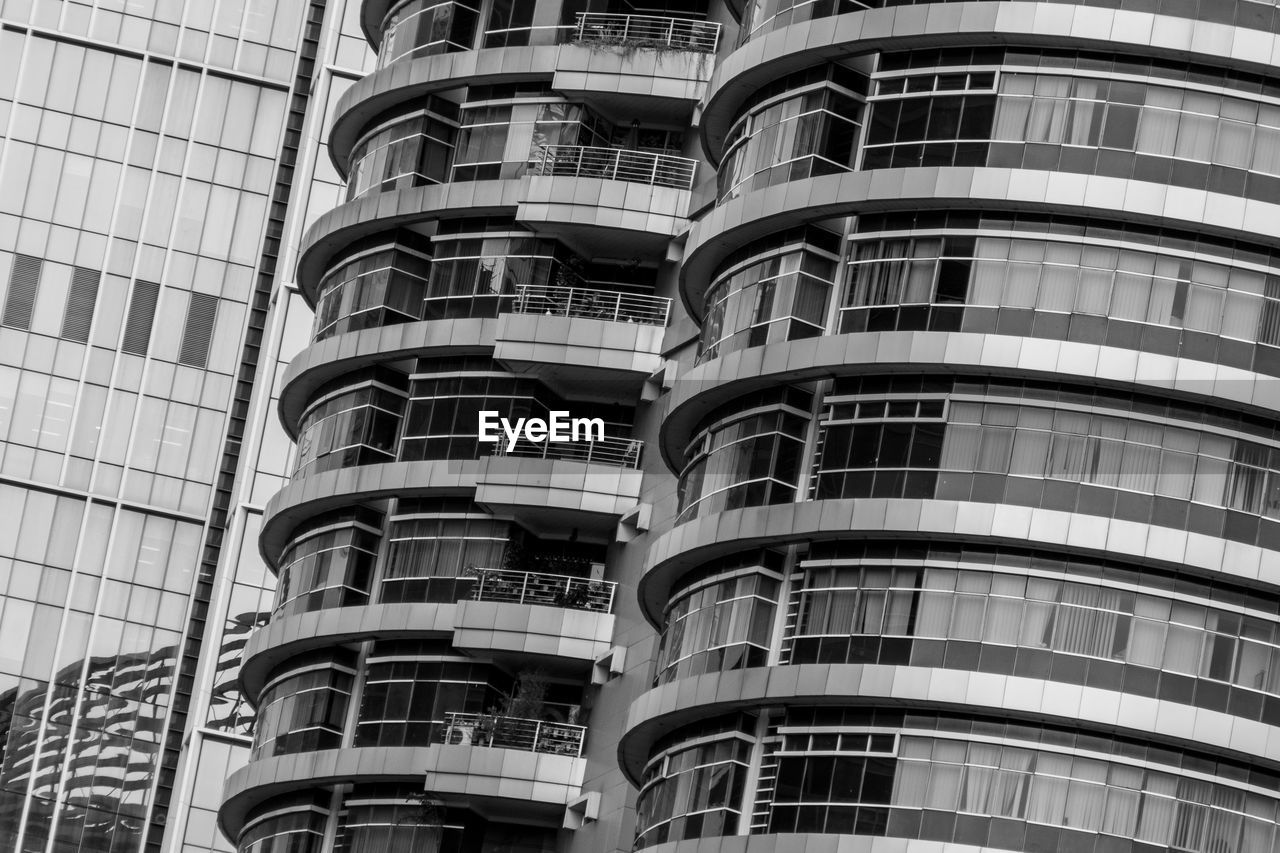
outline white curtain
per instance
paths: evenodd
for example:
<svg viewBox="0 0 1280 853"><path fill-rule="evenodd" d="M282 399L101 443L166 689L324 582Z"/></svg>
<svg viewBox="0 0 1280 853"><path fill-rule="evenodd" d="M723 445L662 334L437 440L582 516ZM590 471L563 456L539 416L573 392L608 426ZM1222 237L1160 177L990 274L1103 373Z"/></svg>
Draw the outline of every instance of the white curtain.
<svg viewBox="0 0 1280 853"><path fill-rule="evenodd" d="M1173 110L1146 107L1141 110L1137 134L1136 149L1140 153L1169 157L1174 155L1178 133L1179 113Z"/></svg>
<svg viewBox="0 0 1280 853"><path fill-rule="evenodd" d="M1020 629L1025 602L1021 599L992 596L988 601L985 627L983 639L988 642L1017 645L1020 634Z"/></svg>
<svg viewBox="0 0 1280 853"><path fill-rule="evenodd" d="M1236 168L1248 168L1252 158L1252 145L1253 127L1251 123L1236 122L1223 119L1218 122L1218 131L1213 162Z"/></svg>
<svg viewBox="0 0 1280 853"><path fill-rule="evenodd" d="M1032 777L1028 801L1027 820L1034 822L1061 826L1064 820L1071 768L1071 757L1042 753L1037 756L1035 773Z"/></svg>
<svg viewBox="0 0 1280 853"><path fill-rule="evenodd" d="M1001 306L1005 272L1008 265L1005 261L975 261L972 267L969 294L966 302L971 305L990 306Z"/></svg>
<svg viewBox="0 0 1280 853"><path fill-rule="evenodd" d="M1137 768L1118 765L1112 765L1109 772L1109 787L1101 831L1107 834L1130 838L1136 833L1141 801L1140 791L1142 783L1143 771Z"/></svg>

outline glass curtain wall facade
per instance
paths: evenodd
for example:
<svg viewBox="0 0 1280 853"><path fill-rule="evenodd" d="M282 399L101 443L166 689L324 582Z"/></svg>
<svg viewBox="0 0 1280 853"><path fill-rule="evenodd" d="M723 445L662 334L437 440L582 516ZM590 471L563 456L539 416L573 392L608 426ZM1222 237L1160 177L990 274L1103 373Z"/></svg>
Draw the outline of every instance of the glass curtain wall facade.
<svg viewBox="0 0 1280 853"><path fill-rule="evenodd" d="M523 853L978 849L1032 851L1262 853L1276 849L1280 810L1280 326L1280 78L1268 45L1280 31L1273 2L1006 1L659 3L351 0L344 19L365 43L332 34L321 64L331 78L301 160L312 171L269 320L270 360L253 398L253 475L241 474L206 641L223 652L201 662L200 756L179 774L197 817L227 836L209 850L371 853L405 849ZM490 448L475 441L480 409L523 417L559 408L602 419L605 440ZM213 808L202 785L205 759L228 779Z"/></svg>
<svg viewBox="0 0 1280 853"><path fill-rule="evenodd" d="M0 697L0 848L16 851L227 851L213 821L219 779L246 754L247 707L226 684L237 647L222 643L209 614L231 510L230 490L242 463L240 454L291 190L312 180L294 174L326 9L324 2L95 2L91 0L8 0L0 4L0 489L3 495ZM230 635L252 627L271 583L247 569L240 580ZM206 712L211 730L227 736L207 745L205 790L193 798L183 771L199 755ZM201 683L199 669L207 661L224 675Z"/></svg>

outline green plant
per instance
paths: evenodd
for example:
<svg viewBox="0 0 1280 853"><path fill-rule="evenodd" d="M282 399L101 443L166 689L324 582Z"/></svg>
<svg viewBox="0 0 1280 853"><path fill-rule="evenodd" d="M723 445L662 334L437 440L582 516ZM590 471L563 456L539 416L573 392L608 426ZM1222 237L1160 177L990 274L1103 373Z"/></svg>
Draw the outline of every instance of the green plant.
<svg viewBox="0 0 1280 853"><path fill-rule="evenodd" d="M501 708L502 716L524 719L541 719L545 711L545 699L548 688L548 681L545 671L541 668L521 670L517 675L515 684L511 692L503 697Z"/></svg>
<svg viewBox="0 0 1280 853"><path fill-rule="evenodd" d="M407 799L417 807L396 822L403 824L413 825L423 829L422 837L414 839L425 842L424 849L434 849L441 839L446 814L444 804L430 793L425 791L408 793Z"/></svg>
<svg viewBox="0 0 1280 853"><path fill-rule="evenodd" d="M589 603L593 585L583 582L568 585L566 589L557 591L554 598L555 605L560 607L578 609L584 608Z"/></svg>

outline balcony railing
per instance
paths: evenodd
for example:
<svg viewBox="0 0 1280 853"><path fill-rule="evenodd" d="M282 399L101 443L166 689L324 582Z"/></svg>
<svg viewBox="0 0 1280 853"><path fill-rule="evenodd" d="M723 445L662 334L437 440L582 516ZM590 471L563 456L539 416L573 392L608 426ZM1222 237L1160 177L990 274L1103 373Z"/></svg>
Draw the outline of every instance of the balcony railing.
<svg viewBox="0 0 1280 853"><path fill-rule="evenodd" d="M579 13L571 41L595 44L609 44L682 50L711 53L716 51L721 28L720 24L706 21L654 16L598 13Z"/></svg>
<svg viewBox="0 0 1280 853"><path fill-rule="evenodd" d="M539 151L531 165L530 174L540 175L589 177L632 182L681 189L691 189L698 161L687 158L634 150L584 146L552 145L539 147Z"/></svg>
<svg viewBox="0 0 1280 853"><path fill-rule="evenodd" d="M629 438L606 438L594 441L579 441L557 442L546 440L539 442L530 441L522 435L511 449L504 435L493 447L492 456L500 456L575 461L633 469L639 467L643 441Z"/></svg>
<svg viewBox="0 0 1280 853"><path fill-rule="evenodd" d="M570 576L542 573L479 568L472 570L476 581L471 594L472 600L529 604L535 604L605 613L611 613L616 587L614 582Z"/></svg>
<svg viewBox="0 0 1280 853"><path fill-rule="evenodd" d="M575 287L523 285L517 287L513 313L591 318L620 322L638 323L663 327L667 324L671 302L669 298L604 291L587 287Z"/></svg>
<svg viewBox="0 0 1280 853"><path fill-rule="evenodd" d="M581 757L586 728L581 726L522 718L470 713L446 713L445 724L440 731L444 743L511 749L531 752Z"/></svg>

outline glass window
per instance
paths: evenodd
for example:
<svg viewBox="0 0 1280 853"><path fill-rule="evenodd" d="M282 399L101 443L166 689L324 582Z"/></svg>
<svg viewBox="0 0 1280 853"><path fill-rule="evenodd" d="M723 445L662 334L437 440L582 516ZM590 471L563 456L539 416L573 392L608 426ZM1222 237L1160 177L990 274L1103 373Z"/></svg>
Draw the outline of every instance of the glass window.
<svg viewBox="0 0 1280 853"><path fill-rule="evenodd" d="M780 578L748 568L721 578L704 579L673 595L665 615L665 626L660 637L654 684L660 684L675 679L711 672L761 666L766 663L771 642Z"/></svg>

